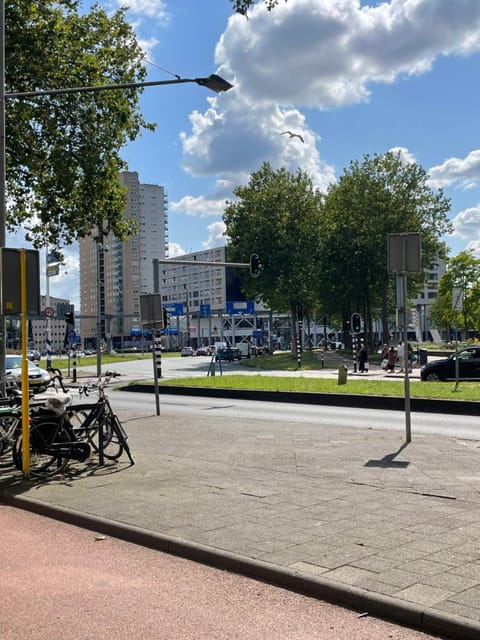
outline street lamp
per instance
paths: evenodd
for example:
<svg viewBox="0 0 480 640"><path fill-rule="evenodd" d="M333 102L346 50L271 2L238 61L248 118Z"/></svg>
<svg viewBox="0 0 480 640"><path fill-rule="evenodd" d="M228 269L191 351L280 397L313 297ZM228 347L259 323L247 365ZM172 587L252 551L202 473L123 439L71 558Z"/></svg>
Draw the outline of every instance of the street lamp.
<svg viewBox="0 0 480 640"><path fill-rule="evenodd" d="M104 91L143 88L148 87L192 83L205 87L217 93L226 92L234 86L216 74L212 74L207 77L191 78L183 78L177 77L166 80L79 87L20 92L5 92L5 0L0 0L0 248L5 247L6 241L6 149L5 126L5 105L7 100L47 96L62 95L74 93L91 93ZM2 308L0 310L0 389L4 389L6 340L6 323ZM2 285L0 280L0 301L2 301Z"/></svg>

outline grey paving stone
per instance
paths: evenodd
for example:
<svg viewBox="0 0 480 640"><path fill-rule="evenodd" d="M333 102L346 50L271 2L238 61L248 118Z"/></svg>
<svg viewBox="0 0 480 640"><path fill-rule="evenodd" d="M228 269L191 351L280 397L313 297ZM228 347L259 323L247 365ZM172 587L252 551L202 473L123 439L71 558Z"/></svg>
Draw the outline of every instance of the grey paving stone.
<svg viewBox="0 0 480 640"><path fill-rule="evenodd" d="M406 571L400 568L392 568L392 569L378 573L375 577L377 581L395 586L399 589L415 584L418 580L418 575Z"/></svg>
<svg viewBox="0 0 480 640"><path fill-rule="evenodd" d="M449 573L444 573L440 574L437 574L433 576L423 576L421 579L422 583L450 591L454 593L458 593L472 587L480 585L480 579L465 577L467 576L460 576Z"/></svg>
<svg viewBox="0 0 480 640"><path fill-rule="evenodd" d="M442 573L446 571L449 566L436 562L430 561L430 559L423 558L409 562L403 564L402 568L407 571L414 573L420 574L422 576L428 576L437 575Z"/></svg>
<svg viewBox="0 0 480 640"><path fill-rule="evenodd" d="M291 564L290 563L289 568L295 571L302 573L306 573L312 575L321 575L331 570L327 568L312 563L304 562L295 562Z"/></svg>
<svg viewBox="0 0 480 640"><path fill-rule="evenodd" d="M396 592L397 597L410 601L420 605L433 606L449 598L453 593L446 590L418 583Z"/></svg>
<svg viewBox="0 0 480 640"><path fill-rule="evenodd" d="M426 560L454 567L472 563L480 559L480 553L476 554L469 554L459 553L457 549L453 550L449 549L431 554L426 556Z"/></svg>
<svg viewBox="0 0 480 640"><path fill-rule="evenodd" d="M478 609L480 609L480 587L473 587L468 589L462 590L460 593L452 594L448 599L454 602L458 603Z"/></svg>
<svg viewBox="0 0 480 640"><path fill-rule="evenodd" d="M329 571L325 575L325 577L334 580L351 585L355 585L361 580L365 580L374 579L375 574L372 572L352 566L342 566Z"/></svg>
<svg viewBox="0 0 480 640"><path fill-rule="evenodd" d="M453 602L449 600L445 600L435 604L435 609L448 614L452 614L454 616L463 617L468 620L469 619L477 621L480 621L480 609L477 609L471 606L467 606L459 603Z"/></svg>

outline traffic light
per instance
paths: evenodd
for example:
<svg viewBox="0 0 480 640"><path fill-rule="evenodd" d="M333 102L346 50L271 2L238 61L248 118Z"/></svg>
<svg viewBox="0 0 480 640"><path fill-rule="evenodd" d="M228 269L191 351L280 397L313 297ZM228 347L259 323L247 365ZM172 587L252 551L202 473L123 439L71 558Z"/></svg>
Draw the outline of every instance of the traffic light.
<svg viewBox="0 0 480 640"><path fill-rule="evenodd" d="M169 324L170 324L169 319L169 315L167 309L164 307L162 307L163 319L163 330L167 328L168 328Z"/></svg>
<svg viewBox="0 0 480 640"><path fill-rule="evenodd" d="M251 254L250 259L250 273L253 278L258 277L259 273L260 273L261 265L259 256L256 254Z"/></svg>
<svg viewBox="0 0 480 640"><path fill-rule="evenodd" d="M72 310L73 311L65 312L65 321L67 325L72 325L73 327L75 323L74 316L74 311Z"/></svg>
<svg viewBox="0 0 480 640"><path fill-rule="evenodd" d="M359 313L353 313L351 317L351 329L353 334L361 333L361 317Z"/></svg>

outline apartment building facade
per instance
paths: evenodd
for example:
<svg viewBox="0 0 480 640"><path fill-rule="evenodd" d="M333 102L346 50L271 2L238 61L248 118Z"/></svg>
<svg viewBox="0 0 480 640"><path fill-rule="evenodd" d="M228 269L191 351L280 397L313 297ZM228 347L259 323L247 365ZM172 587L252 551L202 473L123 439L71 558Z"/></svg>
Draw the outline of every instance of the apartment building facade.
<svg viewBox="0 0 480 640"><path fill-rule="evenodd" d="M439 282L446 271L446 262L441 258L437 257L424 269L426 276L426 282L425 286L413 300L411 304L412 312L412 323L416 336L417 342L425 342L431 340L435 342L440 342L442 338L441 332L438 327L433 326L430 316L430 310L438 295Z"/></svg>
<svg viewBox="0 0 480 640"><path fill-rule="evenodd" d="M168 214L166 193L162 186L141 183L137 172L122 172L119 177L120 182L127 190L126 216L138 222L139 233L128 241L120 241L111 234L100 243L91 238L80 240L80 330L84 346L95 347L99 324L102 344L108 346L112 340L127 340L140 321L140 295L153 292L154 284L153 261L166 258L168 254Z"/></svg>

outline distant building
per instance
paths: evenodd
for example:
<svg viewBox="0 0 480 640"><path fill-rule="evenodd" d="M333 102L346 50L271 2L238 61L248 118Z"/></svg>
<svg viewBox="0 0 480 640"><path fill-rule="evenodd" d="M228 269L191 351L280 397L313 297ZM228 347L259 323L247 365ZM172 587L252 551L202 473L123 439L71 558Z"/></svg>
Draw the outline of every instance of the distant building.
<svg viewBox="0 0 480 640"><path fill-rule="evenodd" d="M70 301L66 299L50 297L49 306L54 309L54 314L50 321L50 326L52 345L52 354L60 353L64 346L66 327L64 316L66 311L71 309ZM43 316L42 319L32 319L29 323L29 334L28 347L38 349L42 354L46 349L46 320ZM46 296L42 294L40 303L42 315L44 314L46 306ZM20 349L21 345L15 347L12 341L9 346L14 349Z"/></svg>
<svg viewBox="0 0 480 640"><path fill-rule="evenodd" d="M126 216L138 222L139 234L124 243L110 234L99 247L92 237L80 240L80 326L83 345L92 347L96 345L97 323L97 310L100 309L102 342L109 343L113 340L116 344L128 338L140 323L140 295L154 292L153 259L164 259L168 254L168 225L167 198L163 186L140 183L137 172L122 172L119 177L121 184L127 188Z"/></svg>
<svg viewBox="0 0 480 640"><path fill-rule="evenodd" d="M416 338L418 342L425 342L431 340L435 342L440 342L442 338L439 329L433 326L430 317L430 308L438 296L438 289L440 280L446 271L446 263L443 259L436 257L429 266L428 264L424 269L427 276L427 281L425 286L412 301L412 324L415 330Z"/></svg>

